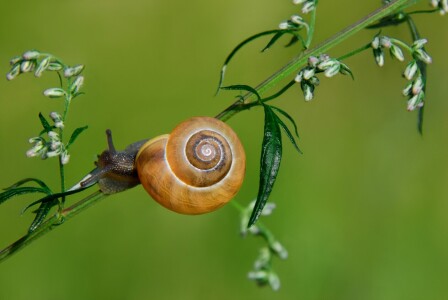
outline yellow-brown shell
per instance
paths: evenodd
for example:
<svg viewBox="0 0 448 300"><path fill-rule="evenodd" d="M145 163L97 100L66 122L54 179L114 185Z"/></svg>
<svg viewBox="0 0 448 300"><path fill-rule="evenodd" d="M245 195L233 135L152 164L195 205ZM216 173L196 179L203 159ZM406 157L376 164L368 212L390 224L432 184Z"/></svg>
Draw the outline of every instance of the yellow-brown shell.
<svg viewBox="0 0 448 300"><path fill-rule="evenodd" d="M139 151L135 163L140 181L147 192L158 202L165 207L173 211L184 214L200 214L213 211L227 203L236 195L242 184L245 172L245 155L244 150L235 132L225 123L214 118L206 117L194 117L178 125L170 135L163 135L150 140L143 145Z"/></svg>

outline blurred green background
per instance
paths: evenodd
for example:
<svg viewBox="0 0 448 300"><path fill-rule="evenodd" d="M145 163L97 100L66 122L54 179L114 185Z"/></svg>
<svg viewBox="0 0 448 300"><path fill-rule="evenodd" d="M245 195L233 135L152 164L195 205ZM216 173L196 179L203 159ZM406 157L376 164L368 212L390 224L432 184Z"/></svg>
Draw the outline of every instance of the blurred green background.
<svg viewBox="0 0 448 300"><path fill-rule="evenodd" d="M448 152L447 17L419 15L415 17L422 34L429 39L428 50L435 63L429 67L427 102L423 137L416 131L416 113L405 112L406 102L400 93L406 82L400 75L405 66L387 57L385 68L377 68L370 52L347 60L357 80L342 76L323 80L312 103L304 103L299 87L295 87L275 102L290 113L298 123L304 155L298 156L291 145L285 141L282 167L271 198L279 207L265 222L289 251L289 259L274 263L283 285L278 293L258 286L246 279L262 243L256 238L241 239L238 232L238 214L230 205L212 214L193 217L174 214L160 207L140 187L107 199L52 232L0 265L0 299L308 299L448 299ZM262 0L193 1L129 0L66 1L45 0L41 1L1 1L0 6L0 74L7 74L9 58L34 48L55 54L69 64L85 63L85 95L77 99L71 107L68 130L88 124L89 128L75 144L67 171L67 184L74 183L91 169L97 154L106 148L105 128L112 129L117 147L122 148L134 141L168 132L180 121L195 115L215 115L231 103L237 92L225 92L214 98L220 65L231 49L249 35L272 28L298 10L290 1ZM56 160L27 159L24 154L29 147L27 140L40 130L37 114L61 109L60 103L42 97L42 90L57 84L57 77L46 73L39 81L29 74L11 82L0 80L0 186L4 187L21 178L38 176L56 188L58 184ZM264 55L258 53L265 40L248 47L232 62L225 83L255 85L278 69L292 57L297 49L282 49L279 45ZM257 193L263 110L255 109L233 117L228 123L238 132L248 154L247 179L236 200L247 204ZM363 5L353 5L354 1L321 1L315 40L319 42L378 7L380 1L363 1ZM24 234L33 217L29 212L20 217L20 209L35 198L21 197L0 206L0 246L4 247ZM377 32L365 31L328 53L336 57L365 43ZM407 29L399 27L382 31L388 35L409 37Z"/></svg>

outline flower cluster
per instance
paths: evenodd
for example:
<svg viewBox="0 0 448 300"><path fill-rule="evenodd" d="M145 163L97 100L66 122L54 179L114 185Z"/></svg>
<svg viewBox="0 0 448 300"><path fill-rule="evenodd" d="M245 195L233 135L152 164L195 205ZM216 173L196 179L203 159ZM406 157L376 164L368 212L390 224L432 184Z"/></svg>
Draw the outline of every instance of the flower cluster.
<svg viewBox="0 0 448 300"><path fill-rule="evenodd" d="M376 62L380 67L384 65L384 53L383 49L389 49L391 56L396 58L401 61L404 61L404 57L403 52L398 45L400 45L410 53L413 58L407 65L403 75L409 82L403 91L404 96L408 97L407 108L408 111L412 111L424 105L425 94L424 89L425 81L419 67L419 61L428 64L432 63L432 59L428 53L424 50L424 46L428 41L425 39L421 39L414 41L412 45L410 46L396 39L390 38L386 36L375 36L371 44Z"/></svg>
<svg viewBox="0 0 448 300"><path fill-rule="evenodd" d="M332 77L340 73L344 75L351 74L351 72L347 65L336 59L332 58L327 54L323 54L318 57L310 56L308 60L308 65L300 70L296 76L294 80L301 85L302 90L306 101L311 101L314 97L314 92L315 86L319 85L320 82L316 74L320 73L324 73L326 77Z"/></svg>
<svg viewBox="0 0 448 300"><path fill-rule="evenodd" d="M69 162L70 156L67 149L60 139L60 135L56 132L51 130L47 132L48 140L41 136L35 137L29 139L29 143L33 144L32 148L27 151L26 154L29 157L40 157L43 159L60 156L61 162L62 164L66 164ZM57 128L62 129L64 126L61 116L56 112L50 113L50 118L54 121L54 126L51 128Z"/></svg>
<svg viewBox="0 0 448 300"><path fill-rule="evenodd" d="M382 67L384 64L384 49L389 49L391 56L399 60L400 61L404 61L404 56L403 52L399 46L394 42L395 40L390 38L386 36L382 36L376 35L371 43L371 47L373 50L374 57L376 62L378 66Z"/></svg>
<svg viewBox="0 0 448 300"><path fill-rule="evenodd" d="M444 14L448 13L448 0L430 0L431 5L435 8L438 8L441 15L446 15Z"/></svg>
<svg viewBox="0 0 448 300"><path fill-rule="evenodd" d="M47 55L35 50L31 50L21 54L23 55L12 58L10 62L11 68L10 72L7 73L7 79L11 80L17 77L19 74L23 73L34 72L35 77L41 77L44 71L48 70L51 71L59 71L63 69L63 64L53 57L49 55Z"/></svg>
<svg viewBox="0 0 448 300"><path fill-rule="evenodd" d="M316 6L316 0L293 0L293 4L300 5L298 4L302 4L302 13L306 14L314 10Z"/></svg>
<svg viewBox="0 0 448 300"><path fill-rule="evenodd" d="M280 287L280 280L272 266L272 261L275 256L285 260L288 256L288 252L280 242L274 237L272 233L259 223L248 228L247 229L247 224L256 201L252 201L243 211L241 219L241 233L244 237L249 233L255 236L260 236L264 238L267 244L260 249L260 253L253 266L253 270L248 273L248 278L255 281L258 285L265 285L269 284L273 290L278 290ZM263 216L267 216L271 214L275 207L275 203L267 203L264 208L261 214Z"/></svg>

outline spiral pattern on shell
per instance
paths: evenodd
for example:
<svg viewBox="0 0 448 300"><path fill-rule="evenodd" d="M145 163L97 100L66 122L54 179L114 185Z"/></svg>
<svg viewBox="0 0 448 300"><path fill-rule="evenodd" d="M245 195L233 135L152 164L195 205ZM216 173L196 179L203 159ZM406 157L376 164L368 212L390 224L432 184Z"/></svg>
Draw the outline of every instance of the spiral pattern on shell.
<svg viewBox="0 0 448 300"><path fill-rule="evenodd" d="M154 199L165 207L176 212L184 214L199 214L212 211L220 207L232 199L241 187L245 172L245 155L244 150L236 134L227 124L214 118L206 117L194 117L178 125L170 135L164 135L153 139L144 144L137 155L136 165L140 181L145 189Z"/></svg>

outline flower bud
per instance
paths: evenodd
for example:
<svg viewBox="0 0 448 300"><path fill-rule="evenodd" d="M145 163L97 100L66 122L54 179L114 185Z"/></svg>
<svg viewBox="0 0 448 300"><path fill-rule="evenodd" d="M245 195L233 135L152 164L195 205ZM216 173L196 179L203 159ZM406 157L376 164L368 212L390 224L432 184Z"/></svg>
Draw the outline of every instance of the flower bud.
<svg viewBox="0 0 448 300"><path fill-rule="evenodd" d="M418 59L426 63L426 64L430 64L432 63L432 59L427 52L426 52L422 49L416 49L418 50L414 51L414 56Z"/></svg>
<svg viewBox="0 0 448 300"><path fill-rule="evenodd" d="M392 56L396 58L400 61L404 61L404 55L401 49L397 46L392 44L390 48L390 52Z"/></svg>
<svg viewBox="0 0 448 300"><path fill-rule="evenodd" d="M66 68L64 71L64 77L68 78L71 77L79 75L83 70L84 69L84 65L75 65L77 66Z"/></svg>
<svg viewBox="0 0 448 300"><path fill-rule="evenodd" d="M40 54L41 53L35 50L29 50L31 51L26 51L22 56L24 60L33 60L38 58Z"/></svg>
<svg viewBox="0 0 448 300"><path fill-rule="evenodd" d="M382 48L377 48L379 49L373 49L373 53L374 53L375 60L378 66L381 67L384 65L384 52L380 49Z"/></svg>
<svg viewBox="0 0 448 300"><path fill-rule="evenodd" d="M22 64L18 63L10 70L10 72L6 74L7 80L12 80L20 74L21 65Z"/></svg>
<svg viewBox="0 0 448 300"><path fill-rule="evenodd" d="M307 80L314 76L315 74L315 68L309 67L308 67L303 70L303 77L306 81Z"/></svg>
<svg viewBox="0 0 448 300"><path fill-rule="evenodd" d="M423 48L423 47L428 41L429 40L422 38L424 39L420 39L413 42L412 48L415 50Z"/></svg>
<svg viewBox="0 0 448 300"><path fill-rule="evenodd" d="M62 70L63 66L59 63L57 62L50 62L48 68L48 70L53 71L58 71Z"/></svg>
<svg viewBox="0 0 448 300"><path fill-rule="evenodd" d="M70 87L70 92L71 94L75 94L79 91L82 86L84 81L84 77L82 76L78 76L73 82Z"/></svg>
<svg viewBox="0 0 448 300"><path fill-rule="evenodd" d="M20 71L23 73L29 72L34 68L34 64L33 62L28 60L25 60L21 62L20 67Z"/></svg>
<svg viewBox="0 0 448 300"><path fill-rule="evenodd" d="M417 73L418 67L417 62L414 60L412 60L407 66L404 72L404 77L408 80L412 80L412 79L415 75Z"/></svg>
<svg viewBox="0 0 448 300"><path fill-rule="evenodd" d="M60 88L49 88L43 92L44 95L50 98L57 98L65 96L66 94L64 90Z"/></svg>
<svg viewBox="0 0 448 300"><path fill-rule="evenodd" d="M36 78L37 77L40 77L42 74L48 67L50 63L50 57L46 57L39 63L34 74Z"/></svg>
<svg viewBox="0 0 448 300"><path fill-rule="evenodd" d="M340 68L340 64L338 63L326 69L324 73L326 77L330 78L339 73Z"/></svg>

